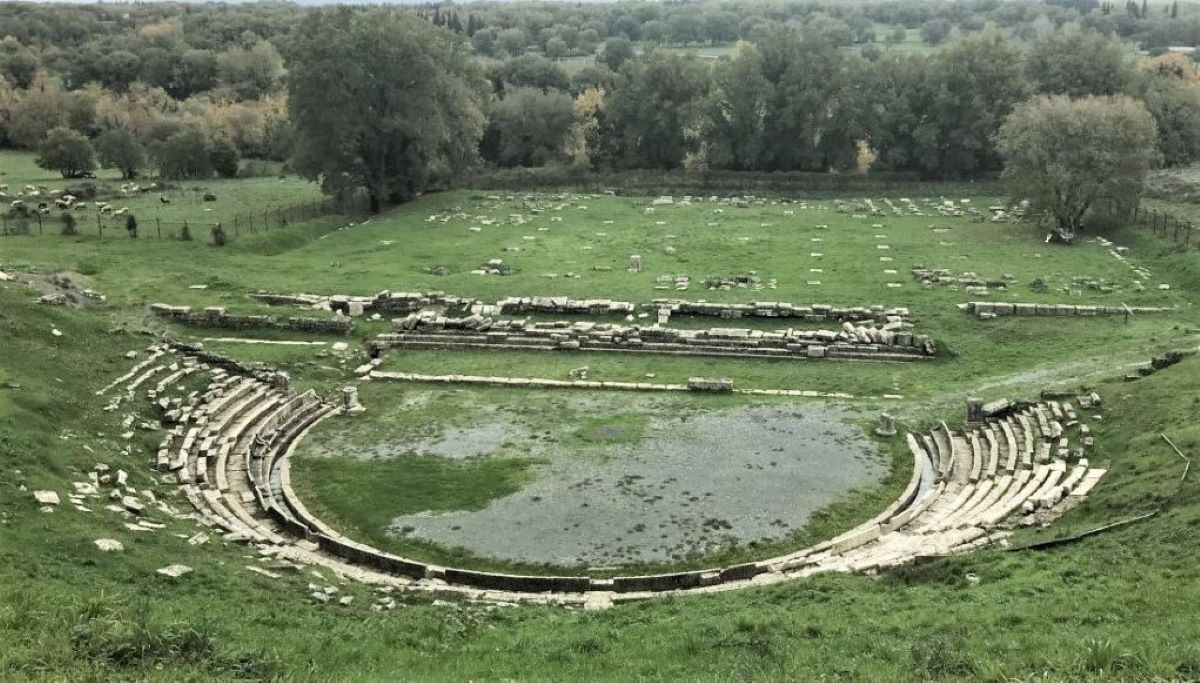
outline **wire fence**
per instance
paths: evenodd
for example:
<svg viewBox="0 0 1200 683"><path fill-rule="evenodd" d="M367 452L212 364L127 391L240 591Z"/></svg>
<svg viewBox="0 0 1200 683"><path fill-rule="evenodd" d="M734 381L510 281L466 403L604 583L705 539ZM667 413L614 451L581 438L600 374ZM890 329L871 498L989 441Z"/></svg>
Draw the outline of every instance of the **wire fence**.
<svg viewBox="0 0 1200 683"><path fill-rule="evenodd" d="M1134 225L1150 230L1155 235L1164 239L1168 239L1180 247L1186 248L1193 245L1200 247L1200 229L1190 220L1168 212L1156 209L1142 207L1138 205L1135 209L1132 217Z"/></svg>
<svg viewBox="0 0 1200 683"><path fill-rule="evenodd" d="M0 215L0 236L19 235L93 235L101 238L114 236L182 240L208 240L219 225L227 240L286 228L290 225L329 215L357 215L366 212L367 206L361 197L346 199L328 198L284 206L280 205L238 212L215 221L211 216L204 216L197 220L185 219L164 219L159 216L150 217L134 212L126 214L114 213L55 211L48 213L34 211L21 213L11 211ZM135 218L136 234L131 231L130 216Z"/></svg>

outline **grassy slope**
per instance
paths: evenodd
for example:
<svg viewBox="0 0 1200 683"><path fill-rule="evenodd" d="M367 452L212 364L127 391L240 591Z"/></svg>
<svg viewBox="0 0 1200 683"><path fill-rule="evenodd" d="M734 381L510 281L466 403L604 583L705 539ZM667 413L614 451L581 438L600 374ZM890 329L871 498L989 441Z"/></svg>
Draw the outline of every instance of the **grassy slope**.
<svg viewBox="0 0 1200 683"><path fill-rule="evenodd" d="M131 339L105 334L103 318L30 306L9 290L0 290L4 380L22 383L21 390L4 390L0 508L7 523L0 527L0 677L107 678L118 675L167 680L249 673L311 680L409 678L578 678L683 677L700 679L812 677L817 674L875 678L970 678L1095 676L1193 678L1200 673L1200 628L1193 616L1200 587L1191 548L1200 519L1200 495L1193 476L1163 516L1057 550L1019 553L988 551L908 569L880 580L857 576L817 578L768 589L626 606L599 615L538 609L502 610L414 605L383 615L353 608L311 605L303 596L308 575L272 581L242 571L244 549L191 548L167 533L133 537L108 513L40 512L16 484L57 487L99 458L139 473L143 455L120 456L95 433L116 431L115 419L75 386L95 386L110 376ZM1102 386L1109 418L1099 427L1100 460L1113 468L1088 505L1065 521L1077 526L1142 511L1172 490L1180 464L1155 434L1163 430L1191 454L1200 444L1194 397L1200 359L1193 359L1141 382ZM171 561L189 563L197 572L178 583L153 575L153 569ZM125 553L100 556L90 540L109 535L126 543ZM58 439L63 425L82 425L74 439ZM65 332L56 342L44 332L52 325ZM977 573L981 584L968 588L965 574ZM83 451L83 436L99 453ZM171 531L190 531L173 522Z"/></svg>
<svg viewBox="0 0 1200 683"><path fill-rule="evenodd" d="M548 250L515 278L423 278L412 273L427 257L435 227L422 216L465 200L460 193L427 199L364 227L320 240L334 222L242 242L224 252L193 244L2 237L3 265L58 270L89 258L112 305L101 314L36 306L11 285L0 289L0 388L0 421L0 679L143 677L164 680L244 675L316 680L410 678L807 678L824 675L893 679L1097 676L1195 678L1200 674L1200 628L1193 616L1200 585L1191 557L1200 511L1194 476L1163 516L1065 548L1029 553L984 552L899 572L885 579L824 577L763 590L622 607L600 615L529 609L495 611L416 604L382 616L364 610L369 596L352 584L341 589L358 596L352 609L313 605L305 598L308 574L271 581L248 572L244 548L192 548L173 535L193 532L175 521L162 533L134 536L110 512L78 513L66 506L44 515L18 486L64 489L98 460L126 468L140 486L150 486L143 449L121 456L118 419L90 394L128 366L120 355L146 338L108 333L114 321L141 324L139 305L158 298L197 304L240 301L243 288L256 286L371 291L404 282L493 297L516 291L651 296L642 280L543 281L535 273L570 249ZM905 287L885 299L914 305L926 324L959 358L933 366L807 365L794 380L806 388L881 387L889 382L921 400L896 407L902 418L925 419L958 406L962 396L1015 372L1037 371L1084 359L1048 379L1071 383L1156 349L1194 339L1194 313L1122 326L1072 321L1032 328L1008 322L981 324L941 310L964 294ZM1138 383L1105 385L1109 419L1100 426L1097 457L1113 470L1086 506L1072 513L1054 532L1134 514L1163 499L1178 477L1178 460L1156 436L1161 429L1193 455L1200 440L1194 397L1200 361L1192 360ZM1128 302L1186 302L1200 287L1200 269L1193 253L1159 256L1155 242L1127 236L1136 256L1173 284L1172 293L1149 292ZM327 388L340 374L308 350L237 347L239 356L293 362L301 382ZM1008 249L982 243L978 257L1027 277L1045 273L1045 262L1029 259L1015 236ZM463 370L537 368L545 356L511 358L476 353ZM848 279L819 298L839 302L844 295L870 304L883 296ZM1074 249L1054 262L1067 273L1108 263ZM1040 375L983 393L1028 396L1048 380ZM153 573L171 561L192 565L197 572L175 583ZM647 230L638 205L610 213L628 230ZM808 300L800 273L787 288L782 285L770 298ZM854 259L852 248L839 260L855 278L879 265ZM122 554L100 555L91 540L114 537L127 545ZM382 251L378 240L412 235L411 249ZM727 375L752 371L735 365L705 368ZM721 263L729 244L717 242L711 263ZM630 249L619 244L609 256L618 263ZM211 284L205 293L185 289L195 281ZM747 229L760 229L761 217L746 216ZM982 578L975 588L963 581L969 571ZM925 251L914 236L908 258ZM463 256L464 262L492 252L482 249ZM782 274L797 262L779 261ZM1021 290L1013 298L1039 298Z"/></svg>

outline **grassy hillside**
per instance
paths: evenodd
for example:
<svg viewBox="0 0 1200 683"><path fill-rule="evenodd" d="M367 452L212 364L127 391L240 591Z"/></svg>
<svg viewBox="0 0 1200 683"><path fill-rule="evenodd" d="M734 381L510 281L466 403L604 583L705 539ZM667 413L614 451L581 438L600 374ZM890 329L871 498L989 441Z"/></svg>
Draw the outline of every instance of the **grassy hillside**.
<svg viewBox="0 0 1200 683"><path fill-rule="evenodd" d="M0 680L391 680L684 678L689 680L850 678L875 680L1194 679L1200 676L1200 571L1193 560L1200 510L1195 472L1179 487L1182 461L1159 435L1166 434L1191 458L1200 452L1200 356L1133 383L1119 380L1131 366L1168 347L1196 347L1200 261L1135 232L1113 237L1171 290L1134 291L1128 270L1095 243L1068 249L1043 245L1030 227L923 218L883 219L901 288L887 288L871 224L827 208L788 218L771 206L712 221L708 205L643 214L648 199L598 198L556 220L470 231L471 221L426 222L429 216L482 211L487 195L461 192L429 197L356 227L331 218L215 248L196 242L58 237L0 237L0 270L39 275L66 271L109 297L82 309L37 305L36 292L14 283L0 284ZM660 382L699 372L732 376L742 385L906 395L905 401L865 401L864 409L888 408L908 425L958 417L965 395L1031 397L1046 385L1093 386L1105 399L1093 462L1110 470L1088 501L1046 531L1020 531L1013 546L1080 531L1158 509L1157 516L1070 544L1041 550L989 550L892 571L880 576L825 576L754 590L625 605L600 613L435 603L434 596L404 598L393 612L367 609L380 594L323 572L283 567L238 544L187 544L196 529L189 521L153 516L167 526L158 532L133 532L99 502L83 513L66 503L42 513L31 492L51 488L62 496L99 461L127 471L134 486L155 491L183 510L187 505L154 481L145 463L157 435L139 432L127 442L120 420L93 392L130 367L123 354L151 342L144 330L204 339L215 331L165 327L147 317L145 305L155 300L256 310L243 296L254 288L360 293L429 288L492 298L515 293L654 298L654 274L685 269L694 277L755 267L778 282L778 290L711 292L694 283L689 298L907 304L947 352L933 364L794 364L587 358L595 377L620 380L655 372ZM1179 305L1174 315L1123 320L975 321L952 308L965 292L918 287L906 270L931 254L962 255L977 271L1012 271L1022 283L996 300L1091 301ZM563 376L579 359L540 354L407 352L389 356L386 369ZM347 364L311 348L209 344L242 359L278 363L292 372L298 385L326 391L344 382ZM1082 274L1121 283L1120 290L1035 293L1024 284L1036 276L1060 281ZM511 253L520 271L511 277L475 276L466 268ZM311 601L309 584L354 597L350 606ZM656 259L642 275L623 272L628 254L642 252ZM154 573L171 562L196 570L177 580ZM813 237L821 237L827 266L810 266ZM667 260L663 231L677 231L678 259ZM94 540L119 539L125 551L102 554ZM364 323L352 343L384 329L385 323ZM339 483L343 495L356 495L352 480L377 476L368 471ZM455 271L448 277L419 272L440 261ZM820 289L808 285L810 267L826 268ZM524 246L523 234L538 237L525 252L498 252L503 246ZM499 218L518 211L504 201L488 211ZM489 478L478 490L521 484ZM614 265L611 272L585 270L602 259ZM248 570L248 565L279 573L275 579ZM589 277L560 277L569 268Z"/></svg>
<svg viewBox="0 0 1200 683"><path fill-rule="evenodd" d="M1157 435L1165 432L1188 454L1200 447L1195 398L1200 362L1196 357L1139 382L1103 384L1106 419L1098 429L1099 455L1112 469L1089 503L1063 520L1074 530L1164 504L1165 512L1141 523L1056 549L1020 552L988 551L893 572L878 579L859 576L823 577L760 590L625 606L596 614L529 608L495 610L416 603L382 614L364 610L370 595L355 585L299 574L272 581L242 569L254 563L243 548L190 547L174 536L192 531L176 521L164 533L133 535L107 511L42 513L21 486L60 488L98 460L127 469L147 487L140 452L123 457L113 436L118 427L83 388L102 382L132 340L109 332L102 316L28 305L26 297L3 288L3 367L0 509L0 677L66 679L128 677L164 680L277 676L292 680L411 678L457 680L468 678L793 678L829 674L861 678L965 678L995 680L1039 676L1191 679L1200 674L1200 629L1192 608L1200 598L1200 576L1191 556L1200 516L1200 495L1193 476L1173 495L1182 463ZM357 600L350 608L310 604L303 588L310 581L335 583ZM177 560L197 569L178 582L155 574L153 569ZM127 545L124 553L100 554L91 542L113 536ZM65 334L49 338L52 326Z"/></svg>

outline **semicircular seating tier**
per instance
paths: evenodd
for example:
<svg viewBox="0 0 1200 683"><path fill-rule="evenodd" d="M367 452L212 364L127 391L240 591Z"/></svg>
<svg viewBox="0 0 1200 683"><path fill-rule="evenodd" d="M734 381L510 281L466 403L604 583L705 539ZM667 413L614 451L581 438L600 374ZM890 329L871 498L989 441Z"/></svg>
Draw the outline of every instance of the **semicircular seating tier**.
<svg viewBox="0 0 1200 683"><path fill-rule="evenodd" d="M289 457L306 433L323 420L342 414L345 406L325 401L312 391L294 392L285 373L247 369L228 359L183 345L152 345L149 357L96 394L112 393L110 409L144 395L158 413L166 433L152 461L164 480L180 487L204 524L227 540L256 545L262 553L327 568L356 580L408 590L433 591L477 600L528 601L595 606L662 595L725 590L793 579L823 572L875 571L926 557L965 552L1005 540L1014 524L1045 524L1081 501L1106 471L1090 467L1085 454L1093 439L1069 402L1050 401L1014 407L961 431L942 423L927 433L905 435L913 457L911 480L899 498L876 517L832 539L780 557L727 567L644 576L593 577L516 575L439 566L391 554L348 538L313 515L292 489Z"/></svg>

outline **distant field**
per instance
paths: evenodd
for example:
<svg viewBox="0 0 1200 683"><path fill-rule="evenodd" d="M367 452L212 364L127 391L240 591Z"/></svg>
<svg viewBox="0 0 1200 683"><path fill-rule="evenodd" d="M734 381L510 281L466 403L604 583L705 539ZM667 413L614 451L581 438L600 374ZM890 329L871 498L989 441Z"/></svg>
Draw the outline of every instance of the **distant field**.
<svg viewBox="0 0 1200 683"><path fill-rule="evenodd" d="M15 196L25 184L63 190L94 184L101 192L97 198L108 202L116 209L125 208L137 218L143 236L154 237L160 224L165 235L176 236L183 222L188 221L195 239L206 239L211 225L220 222L232 233L235 216L248 231L251 217L261 226L267 216L280 209L321 201L320 189L315 183L289 175L282 178L274 176L160 183L167 188L141 192L121 193L120 186L126 184L147 188L157 182L153 177L124 182L114 170L98 170L94 180L64 180L60 174L36 167L34 154L26 152L0 151L0 184L9 184L8 194ZM100 217L88 200L88 209L72 212L78 222L78 230L86 236L98 236L102 229L105 237L125 239L124 219L119 217ZM51 215L43 217L42 230L46 233L56 233L61 229L60 212L51 205ZM207 192L216 195L216 201L207 202L202 199ZM38 231L37 219L28 222L29 230ZM9 229L15 229L16 221L8 220Z"/></svg>

